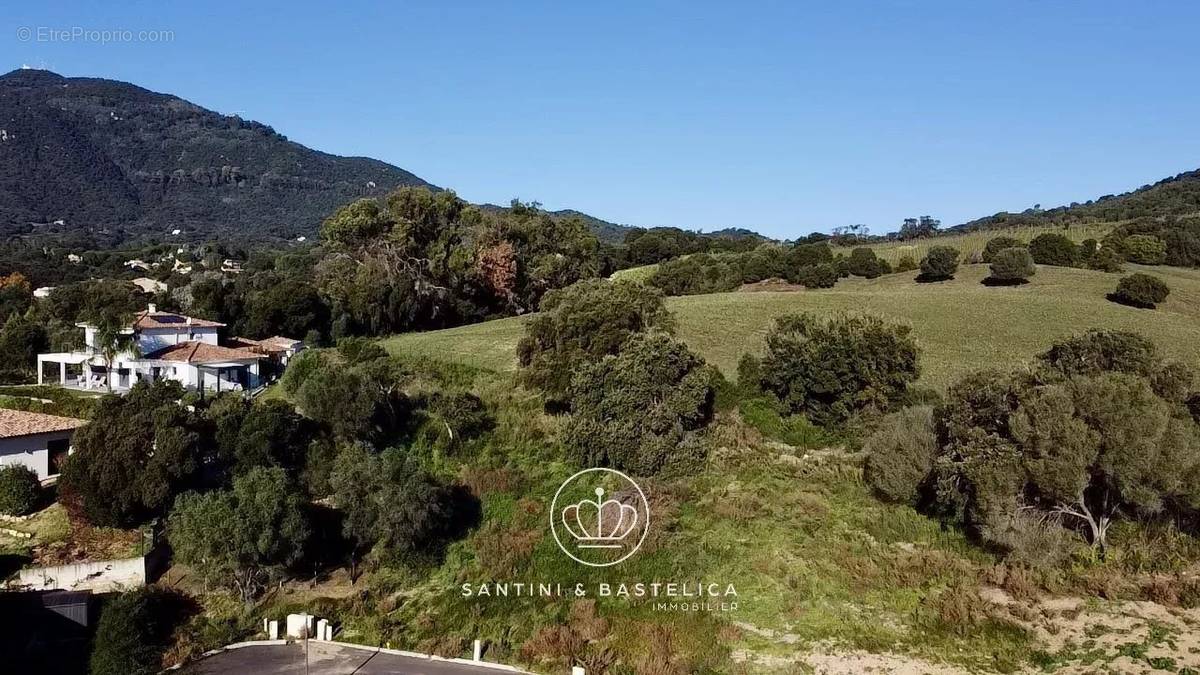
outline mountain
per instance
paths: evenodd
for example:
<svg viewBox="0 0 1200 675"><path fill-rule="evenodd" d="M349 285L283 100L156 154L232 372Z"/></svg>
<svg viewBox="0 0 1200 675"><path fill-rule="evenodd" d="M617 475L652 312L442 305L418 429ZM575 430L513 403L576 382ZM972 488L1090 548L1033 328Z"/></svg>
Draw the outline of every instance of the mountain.
<svg viewBox="0 0 1200 675"><path fill-rule="evenodd" d="M291 141L264 124L214 112L174 96L153 92L127 83L93 78L67 78L44 70L22 69L0 76L0 235L90 231L98 241L113 243L167 235L174 229L184 230L181 237L280 240L313 235L323 218L341 205L358 197L382 195L400 185L431 185L410 172L375 159L329 155Z"/></svg>
<svg viewBox="0 0 1200 675"><path fill-rule="evenodd" d="M1074 203L1049 209L1029 209L1020 213L1002 212L961 224L950 229L963 231L1030 225L1065 224L1076 222L1113 222L1145 217L1176 216L1200 216L1200 169L1176 175L1119 195L1107 195L1082 203Z"/></svg>

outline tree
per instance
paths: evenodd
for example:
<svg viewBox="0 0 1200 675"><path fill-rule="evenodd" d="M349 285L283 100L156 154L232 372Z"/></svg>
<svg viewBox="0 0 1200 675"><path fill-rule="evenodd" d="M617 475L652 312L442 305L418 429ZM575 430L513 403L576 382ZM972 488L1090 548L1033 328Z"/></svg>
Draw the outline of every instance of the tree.
<svg viewBox="0 0 1200 675"><path fill-rule="evenodd" d="M0 329L0 360L6 367L28 371L35 370L37 354L45 352L49 347L49 340L45 329L42 324L26 316L13 314L4 324L3 329Z"/></svg>
<svg viewBox="0 0 1200 675"><path fill-rule="evenodd" d="M348 367L344 364L327 361L311 372L299 387L295 396L296 405L305 415L328 428L341 439L377 441L388 437L405 420L408 410L408 402L402 388L409 375L392 358L374 360Z"/></svg>
<svg viewBox="0 0 1200 675"><path fill-rule="evenodd" d="M906 218L901 227L899 233L899 238L903 240L908 240L933 236L936 235L940 226L940 221L929 216L922 216L919 218Z"/></svg>
<svg viewBox="0 0 1200 675"><path fill-rule="evenodd" d="M835 286L839 278L838 272L833 264L817 264L804 267L798 269L795 275L795 281L809 289L816 289L831 288Z"/></svg>
<svg viewBox="0 0 1200 675"><path fill-rule="evenodd" d="M1079 260L1079 250L1072 240L1064 235L1054 232L1049 232L1037 236L1029 243L1029 251L1035 263L1039 264L1068 267L1075 266Z"/></svg>
<svg viewBox="0 0 1200 675"><path fill-rule="evenodd" d="M1156 236L1145 234L1134 234L1123 239L1122 244L1126 257L1130 262L1148 265L1159 265L1163 263L1167 254L1167 244Z"/></svg>
<svg viewBox="0 0 1200 675"><path fill-rule="evenodd" d="M273 577L301 560L310 529L305 514L305 500L295 484L282 469L257 467L233 479L232 489L203 493L186 493L178 498L167 521L167 536L177 561L190 566L207 580L222 579L237 589L244 602L250 603Z"/></svg>
<svg viewBox="0 0 1200 675"><path fill-rule="evenodd" d="M520 377L523 384L540 389L552 400L561 400L566 397L573 371L585 363L616 353L630 336L651 330L670 331L674 320L663 304L662 294L657 290L641 284L624 281L589 280L547 294L543 301L541 312L526 323L525 334L517 344L517 354L522 369Z"/></svg>
<svg viewBox="0 0 1200 675"><path fill-rule="evenodd" d="M817 423L842 423L861 410L872 408L885 411L903 395L907 388L919 376L918 351L908 326L889 324L874 316L841 315L826 320L808 313L780 317L766 336L767 352L763 359L763 388L777 396L789 412L806 414Z"/></svg>
<svg viewBox="0 0 1200 675"><path fill-rule="evenodd" d="M1141 273L1135 273L1121 278L1114 293L1109 296L1115 302L1141 308L1153 309L1167 298L1170 291L1168 286L1159 278Z"/></svg>
<svg viewBox="0 0 1200 675"><path fill-rule="evenodd" d="M15 315L23 315L33 303L33 297L31 285L24 275L19 272L13 272L5 276L0 277L0 322L5 322Z"/></svg>
<svg viewBox="0 0 1200 675"><path fill-rule="evenodd" d="M59 485L59 499L72 511L99 526L128 527L139 525L165 513L176 495L191 486L200 467L206 461L206 447L201 441L202 420L176 403L184 394L182 387L175 381L139 381L125 396L107 395L100 400L91 423L76 431L73 440L76 450L65 462Z"/></svg>
<svg viewBox="0 0 1200 675"><path fill-rule="evenodd" d="M444 486L422 468L417 461L402 450L393 448L376 455L362 445L350 445L339 452L331 478L334 504L344 513L343 532L353 544L352 566L368 551L373 551L381 558L405 559L436 554L447 540L461 531L464 522L477 519L477 504L467 504L460 493Z"/></svg>
<svg viewBox="0 0 1200 675"><path fill-rule="evenodd" d="M209 408L209 417L217 428L215 438L223 460L228 462L235 474L243 473L255 467L281 467L293 477L303 468L309 441L316 432L311 422L295 412L294 408L285 401L272 399L247 402L239 395L223 397Z"/></svg>
<svg viewBox="0 0 1200 675"><path fill-rule="evenodd" d="M848 262L848 269L850 274L867 278L876 278L891 271L890 265L885 261L879 259L873 249L862 247L852 249Z"/></svg>
<svg viewBox="0 0 1200 675"><path fill-rule="evenodd" d="M113 386L112 366L116 359L123 354L131 354L136 356L138 352L137 343L129 326L132 322L128 317L121 315L105 312L98 321L94 335L94 346L104 360L106 367L106 373L105 380L107 389L111 394Z"/></svg>
<svg viewBox="0 0 1200 675"><path fill-rule="evenodd" d="M1193 508L1200 503L1200 486L1188 483L1200 466L1200 432L1193 420L1177 415L1170 404L1155 395L1146 379L1126 374L1109 373L1095 378L1042 387L1025 397L1012 422L1013 435L1021 450L1025 470L1038 496L1053 512L1077 519L1087 525L1090 541L1104 556L1108 528L1121 509L1133 514L1158 515L1171 500Z"/></svg>
<svg viewBox="0 0 1200 675"><path fill-rule="evenodd" d="M19 516L29 514L37 507L41 495L40 484L36 472L23 465L18 464L7 466L0 466L0 514Z"/></svg>
<svg viewBox="0 0 1200 675"><path fill-rule="evenodd" d="M360 199L341 208L323 222L320 231L321 238L333 245L348 248L360 246L381 235L392 225L381 209L377 199Z"/></svg>
<svg viewBox="0 0 1200 675"><path fill-rule="evenodd" d="M1162 360L1154 343L1138 333L1127 331L1092 329L1082 334L1062 340L1038 357L1039 363L1063 376L1094 376L1107 372L1129 373L1149 377L1160 370Z"/></svg>
<svg viewBox="0 0 1200 675"><path fill-rule="evenodd" d="M104 604L92 643L89 671L92 675L153 675L162 671L162 657L172 643L172 632L189 611L189 603L175 592L149 586L119 594Z"/></svg>
<svg viewBox="0 0 1200 675"><path fill-rule="evenodd" d="M623 346L618 354L581 366L574 376L570 390L572 416L566 431L566 442L576 460L585 467L606 466L641 475L652 475L668 468L685 471L695 469L698 458L695 446L684 448L695 432L708 424L713 412L713 375L702 360L681 343L662 333L637 334Z"/></svg>
<svg viewBox="0 0 1200 675"><path fill-rule="evenodd" d="M1037 273L1032 256L1026 248L1013 247L997 252L991 259L989 281L1000 285L1016 285L1026 283L1030 277Z"/></svg>
<svg viewBox="0 0 1200 675"><path fill-rule="evenodd" d="M996 255L1002 251L1011 248L1017 248L1026 247L1025 243L1013 237L1003 235L992 238L986 244L982 256L983 263L991 263Z"/></svg>
<svg viewBox="0 0 1200 675"><path fill-rule="evenodd" d="M949 246L933 246L920 263L921 273L918 277L918 281L927 282L942 281L952 279L958 268L959 250Z"/></svg>

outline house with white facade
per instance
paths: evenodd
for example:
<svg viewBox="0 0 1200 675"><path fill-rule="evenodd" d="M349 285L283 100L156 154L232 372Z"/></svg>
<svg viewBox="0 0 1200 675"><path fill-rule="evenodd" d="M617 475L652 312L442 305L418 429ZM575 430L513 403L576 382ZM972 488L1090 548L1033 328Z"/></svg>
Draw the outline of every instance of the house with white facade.
<svg viewBox="0 0 1200 675"><path fill-rule="evenodd" d="M86 424L86 420L18 410L0 409L0 465L23 465L34 471L40 480L59 474L62 462L71 451L71 439L76 429Z"/></svg>
<svg viewBox="0 0 1200 675"><path fill-rule="evenodd" d="M102 390L126 390L141 380L168 379L178 381L187 389L218 391L249 391L264 385L262 365L272 355L248 341L227 345L221 343L220 332L225 324L169 312L159 312L153 303L145 311L140 312L124 333L132 338L134 348L126 350L108 363L98 342L98 327L85 323L76 324L84 331L84 349L79 351L39 354L37 360L39 385L44 383L48 364L56 372L58 385L76 388Z"/></svg>

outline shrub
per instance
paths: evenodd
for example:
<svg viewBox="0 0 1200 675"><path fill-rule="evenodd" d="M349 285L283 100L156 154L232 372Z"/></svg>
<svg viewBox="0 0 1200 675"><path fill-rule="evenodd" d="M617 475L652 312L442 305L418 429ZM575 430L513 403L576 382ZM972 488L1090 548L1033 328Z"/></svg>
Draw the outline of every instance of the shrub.
<svg viewBox="0 0 1200 675"><path fill-rule="evenodd" d="M541 311L526 324L525 334L518 343L517 351L522 370L520 376L523 383L540 389L553 399L559 400L567 394L572 373L581 365L616 353L631 336L650 330L670 331L674 321L663 303L662 293L657 289L632 282L597 280L589 280L547 293L541 304Z"/></svg>
<svg viewBox="0 0 1200 675"><path fill-rule="evenodd" d="M1009 285L1024 284L1036 271L1033 259L1028 250L1024 248L1009 248L998 252L993 256L990 267L991 274L989 278L992 282Z"/></svg>
<svg viewBox="0 0 1200 675"><path fill-rule="evenodd" d="M752 354L747 353L742 355L738 362L737 371L737 383L740 389L746 392L750 392L761 391L762 373L762 360L758 357Z"/></svg>
<svg viewBox="0 0 1200 675"><path fill-rule="evenodd" d="M864 468L864 479L875 492L888 500L917 506L920 500L922 486L930 472L938 449L932 407L924 406L905 409L884 417L863 446L867 456Z"/></svg>
<svg viewBox="0 0 1200 675"><path fill-rule="evenodd" d="M812 289L831 288L835 286L840 276L836 267L832 264L819 264L800 268L796 274L796 281L807 288Z"/></svg>
<svg viewBox="0 0 1200 675"><path fill-rule="evenodd" d="M927 282L948 280L952 279L958 268L959 250L949 246L935 246L930 249L920 264L921 273L917 280Z"/></svg>
<svg viewBox="0 0 1200 675"><path fill-rule="evenodd" d="M1136 234L1126 237L1123 241L1123 246L1128 260L1135 263L1149 265L1158 265L1163 263L1167 252L1167 247L1165 242L1157 237L1150 235Z"/></svg>
<svg viewBox="0 0 1200 675"><path fill-rule="evenodd" d="M895 271L901 273L912 271L919 268L919 264L912 254L903 254L900 258L896 266Z"/></svg>
<svg viewBox="0 0 1200 675"><path fill-rule="evenodd" d="M852 250L848 260L847 267L850 274L867 278L876 278L891 271L890 266L887 262L878 258L874 250L866 247L860 247Z"/></svg>
<svg viewBox="0 0 1200 675"><path fill-rule="evenodd" d="M40 497L40 485L36 472L23 465L13 465L9 466L0 466L0 514L20 516L30 513L37 507Z"/></svg>
<svg viewBox="0 0 1200 675"><path fill-rule="evenodd" d="M983 263L991 263L997 254L1001 251L1012 248L1025 248L1026 244L1018 239L1008 236L998 236L991 239L986 243L982 256Z"/></svg>
<svg viewBox="0 0 1200 675"><path fill-rule="evenodd" d="M1122 259L1115 249L1106 246L1098 249L1086 259L1086 265L1088 268L1109 273L1114 273L1122 271Z"/></svg>
<svg viewBox="0 0 1200 675"><path fill-rule="evenodd" d="M1121 278L1115 291L1110 297L1113 301L1123 304L1141 308L1153 309L1159 303L1163 302L1169 294L1169 288L1165 283L1156 277L1141 273L1140 272Z"/></svg>
<svg viewBox="0 0 1200 675"><path fill-rule="evenodd" d="M1044 233L1034 238L1029 245L1029 251L1035 263L1040 264L1069 267L1077 263L1079 256L1078 247L1067 237L1059 233Z"/></svg>
<svg viewBox="0 0 1200 675"><path fill-rule="evenodd" d="M869 408L885 410L905 393L906 387L918 377L918 351L909 327L886 323L877 317L844 315L824 320L810 313L780 317L767 335L767 351L763 361L763 389L777 395L789 413L803 413L819 424L843 422L859 411Z"/></svg>
<svg viewBox="0 0 1200 675"><path fill-rule="evenodd" d="M1054 344L1050 349L1038 357L1042 364L1067 376L1092 376L1107 372L1120 372L1148 376L1160 369L1160 361L1155 343L1139 334L1127 331L1092 329L1080 335L1071 337Z"/></svg>
<svg viewBox="0 0 1200 675"><path fill-rule="evenodd" d="M184 598L172 592L152 587L147 587L121 594L107 603L103 608L93 641L89 672L93 675L152 675L162 670L162 656L170 645L174 627L181 622L191 608Z"/></svg>
<svg viewBox="0 0 1200 675"><path fill-rule="evenodd" d="M657 473L668 467L685 471L695 469L703 449L690 441L693 432L702 428L711 420L713 407L713 376L702 360L681 343L664 334L654 333L634 336L618 354L581 367L573 378L570 394L572 416L566 431L567 444L579 463L585 466L607 466L644 475Z"/></svg>

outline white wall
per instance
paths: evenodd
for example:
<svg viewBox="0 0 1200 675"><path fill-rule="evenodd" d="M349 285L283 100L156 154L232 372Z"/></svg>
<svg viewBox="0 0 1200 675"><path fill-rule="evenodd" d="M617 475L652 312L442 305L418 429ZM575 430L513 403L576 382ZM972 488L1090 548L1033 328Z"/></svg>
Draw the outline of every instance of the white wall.
<svg viewBox="0 0 1200 675"><path fill-rule="evenodd" d="M44 479L50 475L49 461L48 442L54 440L71 438L73 431L59 431L20 437L0 439L0 465L9 465L18 464L26 466L35 471L40 479Z"/></svg>
<svg viewBox="0 0 1200 675"><path fill-rule="evenodd" d="M176 327L166 328L143 329L138 331L138 344L143 355L165 347L189 341L199 341L214 345L218 344L218 329L214 327L205 327L180 325Z"/></svg>
<svg viewBox="0 0 1200 675"><path fill-rule="evenodd" d="M147 580L147 559L143 557L125 559L71 564L51 567L29 568L20 570L16 585L35 590L90 590L94 592L110 592L140 587L145 585Z"/></svg>

